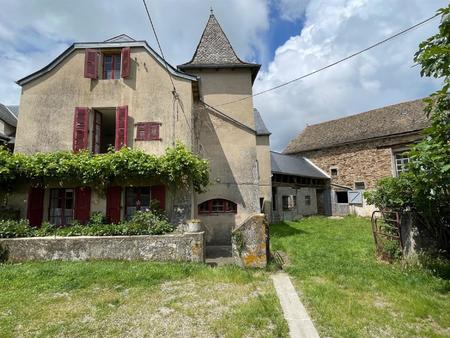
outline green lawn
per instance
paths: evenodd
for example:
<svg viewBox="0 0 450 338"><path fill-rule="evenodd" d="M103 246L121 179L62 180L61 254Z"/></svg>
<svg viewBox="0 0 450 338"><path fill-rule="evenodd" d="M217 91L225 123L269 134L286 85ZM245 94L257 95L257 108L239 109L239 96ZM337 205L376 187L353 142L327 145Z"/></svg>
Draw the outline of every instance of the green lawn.
<svg viewBox="0 0 450 338"><path fill-rule="evenodd" d="M370 224L370 220L362 218L349 217L339 220L322 217L310 217L297 222L286 222L271 227L271 244L273 249L285 252L289 258L289 265L286 269L293 279L300 296L322 336L341 337L450 337L450 296L449 265L442 266L432 274L429 270L380 262L375 257Z"/></svg>
<svg viewBox="0 0 450 338"><path fill-rule="evenodd" d="M88 337L93 336L112 337L117 336L150 337L210 337L214 336L235 337L285 337L288 331L268 273L264 271L247 271L234 267L213 268L200 264L132 262L55 262L0 265L0 337L35 336L41 337L54 336L67 336Z"/></svg>

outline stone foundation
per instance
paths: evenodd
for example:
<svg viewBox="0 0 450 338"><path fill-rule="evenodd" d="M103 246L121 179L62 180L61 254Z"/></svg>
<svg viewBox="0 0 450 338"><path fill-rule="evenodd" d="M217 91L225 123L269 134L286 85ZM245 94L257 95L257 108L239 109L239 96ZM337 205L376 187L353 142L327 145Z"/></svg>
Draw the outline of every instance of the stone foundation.
<svg viewBox="0 0 450 338"><path fill-rule="evenodd" d="M84 260L135 260L205 262L205 253L204 232L194 233L175 234L152 236L105 236L47 237L0 239L0 251L6 252L6 261L13 262L57 260L73 261Z"/></svg>

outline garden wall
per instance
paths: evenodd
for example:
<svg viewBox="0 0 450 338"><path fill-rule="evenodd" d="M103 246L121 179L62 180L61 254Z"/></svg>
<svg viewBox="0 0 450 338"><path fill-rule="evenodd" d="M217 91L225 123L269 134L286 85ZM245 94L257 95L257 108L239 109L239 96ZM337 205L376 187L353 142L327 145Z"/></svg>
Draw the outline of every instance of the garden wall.
<svg viewBox="0 0 450 338"><path fill-rule="evenodd" d="M100 236L54 237L18 238L10 239L0 239L0 252L6 250L6 257L8 262L20 262L34 260L66 260L70 261L85 260L136 260L204 262L205 256L204 232L192 233L146 236Z"/></svg>

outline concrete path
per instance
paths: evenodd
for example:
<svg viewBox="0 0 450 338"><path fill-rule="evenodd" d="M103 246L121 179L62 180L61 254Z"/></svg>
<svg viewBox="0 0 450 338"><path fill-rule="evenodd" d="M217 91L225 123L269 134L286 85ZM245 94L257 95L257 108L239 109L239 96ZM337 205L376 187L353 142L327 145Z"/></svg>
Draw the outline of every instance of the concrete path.
<svg viewBox="0 0 450 338"><path fill-rule="evenodd" d="M285 273L280 272L271 276L286 320L288 324L290 336L292 338L318 338L319 336L316 329L299 298L297 293L288 275Z"/></svg>

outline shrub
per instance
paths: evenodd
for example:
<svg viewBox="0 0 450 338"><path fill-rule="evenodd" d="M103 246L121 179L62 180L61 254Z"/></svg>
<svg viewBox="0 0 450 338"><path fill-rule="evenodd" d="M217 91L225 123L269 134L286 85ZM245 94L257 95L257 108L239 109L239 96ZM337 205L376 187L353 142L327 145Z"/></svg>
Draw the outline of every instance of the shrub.
<svg viewBox="0 0 450 338"><path fill-rule="evenodd" d="M11 220L0 221L0 238L36 237L55 236L61 236L65 237L74 236L117 236L122 235L126 236L137 235L158 235L174 231L174 226L170 224L165 216L159 213L148 211L138 212L128 221L123 221L118 224L104 224L104 216L100 213L94 213L91 217L87 225L81 225L79 222L75 221L70 225L66 227L58 227L45 221L40 228L34 228L29 226L28 221L24 220L17 221Z"/></svg>
<svg viewBox="0 0 450 338"><path fill-rule="evenodd" d="M28 221L26 220L14 221L16 220L0 220L0 238L6 238L29 237L33 237L34 235L35 229L29 226Z"/></svg>
<svg viewBox="0 0 450 338"><path fill-rule="evenodd" d="M106 219L104 215L100 212L93 212L91 216L88 223L89 226L101 225L106 224Z"/></svg>

